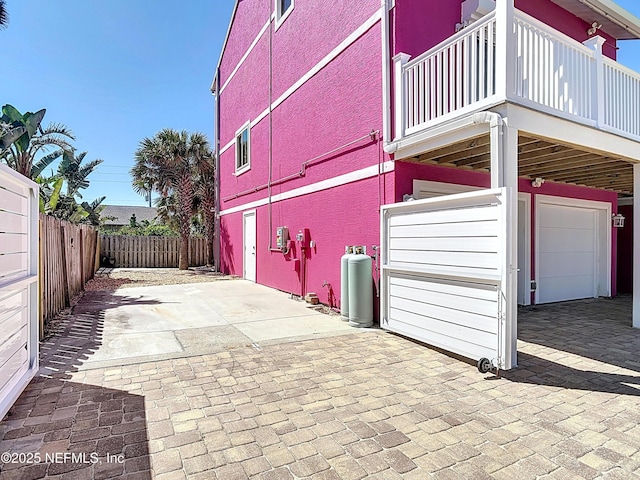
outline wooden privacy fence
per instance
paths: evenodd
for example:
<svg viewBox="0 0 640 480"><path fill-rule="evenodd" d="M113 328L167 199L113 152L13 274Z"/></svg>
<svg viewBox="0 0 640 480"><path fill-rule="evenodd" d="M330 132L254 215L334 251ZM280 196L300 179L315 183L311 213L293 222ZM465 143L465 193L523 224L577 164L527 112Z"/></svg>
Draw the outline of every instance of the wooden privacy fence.
<svg viewBox="0 0 640 480"><path fill-rule="evenodd" d="M50 319L70 304L70 299L79 292L84 289L85 283L93 277L95 272L98 234L96 229L88 225L77 225L45 215L40 214L40 250L41 314L42 321Z"/></svg>
<svg viewBox="0 0 640 480"><path fill-rule="evenodd" d="M104 258L113 260L113 267L138 268L176 268L179 264L179 253L180 241L179 237L141 236L109 235L100 235L100 256L102 263ZM206 249L206 239L192 236L189 247L189 266L196 266L205 265L207 260Z"/></svg>

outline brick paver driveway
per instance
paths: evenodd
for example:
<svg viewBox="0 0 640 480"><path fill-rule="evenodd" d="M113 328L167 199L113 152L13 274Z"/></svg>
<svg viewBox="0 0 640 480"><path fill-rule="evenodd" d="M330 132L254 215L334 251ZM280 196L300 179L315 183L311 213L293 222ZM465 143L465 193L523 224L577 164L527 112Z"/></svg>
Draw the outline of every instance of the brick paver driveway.
<svg viewBox="0 0 640 480"><path fill-rule="evenodd" d="M87 348L66 352L67 361L57 360L58 373L35 379L0 426L0 452L31 454L30 465L4 463L0 478L139 478L263 479L456 478L635 478L640 471L640 334L629 327L630 302L629 298L552 305L520 312L520 367L500 376L480 375L474 367L397 336L378 331L260 347L239 346L216 354L78 372L71 366L90 353L92 331L86 325L72 332L87 339ZM85 453L85 457L63 456L64 452Z"/></svg>

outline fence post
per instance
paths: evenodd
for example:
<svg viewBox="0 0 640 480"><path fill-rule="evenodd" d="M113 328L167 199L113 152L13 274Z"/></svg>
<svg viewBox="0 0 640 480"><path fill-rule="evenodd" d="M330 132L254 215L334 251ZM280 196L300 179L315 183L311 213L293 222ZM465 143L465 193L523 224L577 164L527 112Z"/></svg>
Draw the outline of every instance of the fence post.
<svg viewBox="0 0 640 480"><path fill-rule="evenodd" d="M65 303L65 307L70 307L70 301L68 279L67 263L66 252L66 246L64 226L60 223L60 231L61 253L62 266L61 266L63 281L63 292Z"/></svg>
<svg viewBox="0 0 640 480"><path fill-rule="evenodd" d="M38 224L39 228L38 236L39 234L39 243L38 241L39 249L38 256L39 260L38 275L38 297L40 300L38 307L39 327L38 326L39 334L39 340L42 340L44 336L44 327L45 305L44 290L43 286L44 278L44 269L43 254L44 250L43 243L43 231L42 218L39 214Z"/></svg>
<svg viewBox="0 0 640 480"><path fill-rule="evenodd" d="M83 230L80 226L79 233L79 243L80 273L80 284L81 290L84 290L85 284L85 270L84 265L85 267L84 256L84 239Z"/></svg>

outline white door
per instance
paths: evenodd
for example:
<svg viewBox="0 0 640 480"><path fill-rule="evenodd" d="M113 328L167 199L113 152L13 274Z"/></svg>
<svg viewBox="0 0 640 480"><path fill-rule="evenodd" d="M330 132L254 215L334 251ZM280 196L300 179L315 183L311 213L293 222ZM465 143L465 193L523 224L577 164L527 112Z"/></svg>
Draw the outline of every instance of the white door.
<svg viewBox="0 0 640 480"><path fill-rule="evenodd" d="M501 369L509 369L516 365L514 336L510 333L515 327L516 318L512 318L509 306L515 292L510 291L508 278L507 217L509 210L507 188L450 195L382 207L381 250L382 277L381 282L381 327L475 360L486 358Z"/></svg>
<svg viewBox="0 0 640 480"><path fill-rule="evenodd" d="M538 303L545 303L593 297L597 297L598 267L597 210L560 205L540 204L538 214L538 261L539 269L537 275L539 292Z"/></svg>
<svg viewBox="0 0 640 480"><path fill-rule="evenodd" d="M244 264L244 278L253 282L256 282L256 213L255 210L253 211L243 213L243 226Z"/></svg>
<svg viewBox="0 0 640 480"><path fill-rule="evenodd" d="M0 163L0 418L3 418L12 405L33 377L38 368L38 185L4 166Z"/></svg>

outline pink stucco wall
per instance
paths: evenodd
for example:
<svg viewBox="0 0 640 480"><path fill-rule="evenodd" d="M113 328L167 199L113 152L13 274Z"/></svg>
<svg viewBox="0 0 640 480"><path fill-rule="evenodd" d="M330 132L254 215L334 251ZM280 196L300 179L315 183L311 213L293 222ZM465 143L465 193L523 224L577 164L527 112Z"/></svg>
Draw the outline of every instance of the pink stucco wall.
<svg viewBox="0 0 640 480"><path fill-rule="evenodd" d="M380 0L349 0L343 1L327 0L295 1L294 9L290 15L273 34L274 99L279 97L294 83L349 36L380 8ZM380 48L379 42L375 51L379 56ZM337 86L338 82L333 81L333 86ZM378 23L376 30L380 31Z"/></svg>
<svg viewBox="0 0 640 480"><path fill-rule="evenodd" d="M394 18L395 28L393 40L393 51L397 53L402 52L407 53L414 57L426 51L455 33L455 25L460 21L462 0L452 0L444 2L439 2L437 8L425 8L424 0L403 0L397 2ZM578 41L582 42L588 38L587 31L590 25L549 0L515 0L515 7L520 10L538 19ZM599 34L605 37L607 41L604 47L604 53L611 58L616 59L616 40L601 30Z"/></svg>
<svg viewBox="0 0 640 480"><path fill-rule="evenodd" d="M379 63L380 45L380 28L374 26L341 54L273 110L271 118L273 134L272 143L273 161L272 180L277 181L300 171L304 162L315 159L307 165L304 176L274 186L271 192L275 194L376 164L382 155L376 140L372 141L367 134L381 129L382 92L381 68L370 68ZM251 170L235 177L235 151L233 147L222 153L220 163L222 211L266 196L266 188L253 193L247 191L266 184L269 177L269 115L251 128ZM246 122L249 116L256 117L268 106L268 91L265 99L260 86L256 87L256 97L244 102L245 91L235 77L221 96L221 142L223 146L233 139L238 128ZM317 158L354 141L354 144L321 158ZM261 60L253 60L254 54L249 56L251 70ZM247 192L236 198L228 198L242 192ZM245 74L243 65L237 75Z"/></svg>
<svg viewBox="0 0 640 480"><path fill-rule="evenodd" d="M221 179L220 206L222 211L267 197L270 144L273 165L271 175L274 195L378 164L389 158L383 152L379 133L369 137L370 132L380 132L382 127L381 30L377 21L352 44L276 107L270 114L252 125L250 134L251 170L235 176L235 148L230 148L221 154L219 175ZM340 306L340 260L346 244L374 245L379 243L379 204L393 201L393 175L388 173L272 204L270 221L268 205L255 207L257 232L256 278L259 283L297 294L315 291L323 302ZM380 0L351 0L343 2L316 0L296 2L294 10L280 26L272 31L272 52L269 48L269 30L265 33L220 96L221 121L219 142L223 147L233 140L238 129L249 120L253 120L269 107L269 57L272 56L272 101L277 99L379 9ZM243 219L240 211L221 216L221 267L224 272L243 275ZM301 252L296 247L287 255L269 250L270 239L275 248L275 231L277 226L287 226L293 238L300 228L308 228L317 246L306 253L304 262L300 260ZM238 34L243 27L253 39L268 17L268 12L258 9L265 16L261 19L251 18L238 26ZM230 73L243 53L227 56L226 50L221 63ZM334 287L331 293L322 284L326 281ZM305 164L303 176L297 176ZM278 180L293 176L284 183ZM260 0L271 4L273 0Z"/></svg>
<svg viewBox="0 0 640 480"><path fill-rule="evenodd" d="M220 95L220 137L221 147L225 146L229 141L233 140L238 129L248 121L253 120L268 107L269 101L268 63L269 47L268 38L263 37L258 43Z"/></svg>
<svg viewBox="0 0 640 480"><path fill-rule="evenodd" d="M268 250L269 222L268 206L261 206L256 209L257 241L256 258L258 283L296 294L314 292L318 294L321 302L335 306L340 306L340 258L344 253L344 245L366 245L369 253L372 245L379 245L379 205L393 201L393 178L391 173L366 179L272 204L273 227L287 226L293 239L300 228L310 229L310 238L316 242L316 246L306 252L303 268L300 261L302 251L295 245L288 255ZM222 256L223 270L239 275L243 274L242 241L242 212L222 216L222 236L234 240L223 242ZM325 281L331 285L332 291L322 286ZM306 287L303 293L303 280L301 271L305 271L304 280Z"/></svg>
<svg viewBox="0 0 640 480"><path fill-rule="evenodd" d="M273 0L241 0L237 2L237 10L233 20L226 45L224 50L220 67L221 85L226 82L230 74L239 62L268 19L273 7Z"/></svg>
<svg viewBox="0 0 640 480"><path fill-rule="evenodd" d="M402 201L403 195L413 193L413 179L452 183L488 188L490 184L490 177L488 173L413 163L405 162L396 162L395 177L395 201ZM531 245L535 245L535 195L546 195L597 201L611 203L613 212L617 211L617 193L604 190L550 182L546 182L539 188L532 187L530 179L520 178L519 183L519 192L531 194ZM611 284L613 297L617 294L617 229L611 227L611 251L612 255L611 264ZM535 252L532 247L531 278L535 278Z"/></svg>

